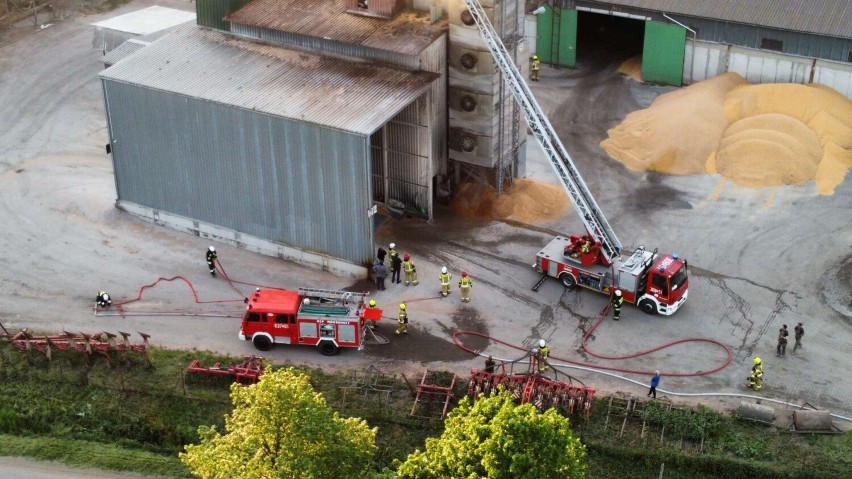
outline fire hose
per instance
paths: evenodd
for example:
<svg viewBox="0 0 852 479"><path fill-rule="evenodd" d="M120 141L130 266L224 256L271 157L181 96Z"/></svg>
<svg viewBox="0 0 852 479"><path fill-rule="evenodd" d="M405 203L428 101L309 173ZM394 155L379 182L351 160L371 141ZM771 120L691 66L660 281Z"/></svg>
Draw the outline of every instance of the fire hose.
<svg viewBox="0 0 852 479"><path fill-rule="evenodd" d="M660 373L661 376L680 377L690 377L710 374L720 371L729 365L734 357L729 347L718 341L706 338L687 338L671 342L646 350L631 354L619 356L602 355L595 353L588 348L587 343L588 339L597 327L606 319L611 303L600 312L598 320L584 336L581 344L585 352L597 358L614 360L634 358L645 355L679 344L691 342L698 342L709 343L720 347L725 350L727 357L723 364L713 369L691 373ZM580 370L603 375L645 387L644 383L609 371L636 374L651 375L652 371L639 370L606 366L590 366L566 358L550 355L550 359L562 361L562 363L548 361L549 365ZM672 396L687 397L725 397L751 399L770 402L799 409L801 405L781 400L748 394L719 392L697 393L676 392L657 388L658 392ZM459 337L467 335L480 337L517 350L525 352L526 348L474 331L457 330L452 336L453 342L461 349L478 356L488 356L479 350L475 350L461 343ZM829 414L833 417L848 422L852 422L852 418L835 414ZM506 362L511 359L494 358L495 360Z"/></svg>

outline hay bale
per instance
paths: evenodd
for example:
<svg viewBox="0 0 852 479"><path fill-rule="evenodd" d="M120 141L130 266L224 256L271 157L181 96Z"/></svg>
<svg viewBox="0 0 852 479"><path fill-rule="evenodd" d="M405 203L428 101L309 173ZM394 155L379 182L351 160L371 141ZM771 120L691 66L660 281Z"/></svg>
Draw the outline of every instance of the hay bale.
<svg viewBox="0 0 852 479"><path fill-rule="evenodd" d="M830 411L806 410L794 411L793 418L794 427L797 432L828 432L833 431L833 426Z"/></svg>
<svg viewBox="0 0 852 479"><path fill-rule="evenodd" d="M765 405L749 403L744 401L740 403L738 410L738 414L743 418L748 420L766 423L770 424L774 422L775 418L775 413L774 408Z"/></svg>

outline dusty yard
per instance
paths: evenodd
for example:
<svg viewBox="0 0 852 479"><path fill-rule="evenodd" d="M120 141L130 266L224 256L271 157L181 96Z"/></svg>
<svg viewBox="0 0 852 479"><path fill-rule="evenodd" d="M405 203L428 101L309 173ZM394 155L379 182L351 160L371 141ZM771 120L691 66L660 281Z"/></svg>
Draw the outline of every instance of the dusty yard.
<svg viewBox="0 0 852 479"><path fill-rule="evenodd" d="M591 337L590 348L601 354L624 355L681 338L700 337L720 340L733 350L733 362L717 374L688 377L663 377L661 390L685 393L748 393L742 384L755 354L766 362L765 396L824 408L852 417L852 384L843 372L852 365L852 314L849 307L852 230L852 180L839 185L832 196L819 196L813 184L767 188L741 188L717 176L666 176L629 170L607 157L598 145L629 112L648 106L656 96L672 89L641 85L615 71L624 59L602 55L574 70L544 69L535 89L584 178L625 246L680 253L690 263L690 299L673 317L652 317L626 307L619 323L605 321ZM155 345L250 354L254 347L237 339L240 304L196 305L187 287L174 283L155 288L129 310L150 316L95 317L92 300L99 289L107 289L116 300L135 298L140 287L161 277L184 276L194 284L202 301L240 298L223 279L208 276L203 258L208 241L144 223L116 209L111 159L104 151L107 137L98 73L100 52L91 49L91 23L107 18L113 13L71 18L30 34L23 41L0 43L0 225L0 321L10 330L27 327L39 331L142 331L152 334ZM716 347L682 345L630 360L608 361L591 358L579 345L607 298L584 291L566 291L553 280L532 293L538 277L530 268L537 251L555 235L581 231L582 225L570 207L559 215L537 219L535 224L460 216L449 209L439 211L432 225L413 220L389 221L377 233L382 243L393 241L417 260L421 286L392 285L375 296L392 317L399 302L408 300L412 335L393 338L391 320L378 327L392 342L325 358L313 349L278 347L267 356L277 363L294 362L330 368L363 368L372 363L385 370L417 373L426 368L449 369L463 376L482 362L457 348L449 336L458 329L476 330L524 347L546 337L555 356L594 365L675 373L694 372L722 364L726 356ZM286 287L365 288L370 286L218 244L222 263L232 277L255 283ZM439 268L445 265L456 275L468 270L474 281L471 303L461 304L457 288L449 298L436 300ZM575 375L604 391L636 395L645 393L646 374L625 375L640 384L581 370ZM782 323L792 328L800 321L806 326L803 352L775 359L775 336ZM532 137L529 143L529 177L539 182L556 182ZM472 346L508 360L519 356L519 352L481 342ZM154 4L148 0L137 0L116 12L126 12ZM171 0L156 4L191 10L195 4ZM710 398L668 396L672 400L707 403ZM187 313L181 317L157 313Z"/></svg>

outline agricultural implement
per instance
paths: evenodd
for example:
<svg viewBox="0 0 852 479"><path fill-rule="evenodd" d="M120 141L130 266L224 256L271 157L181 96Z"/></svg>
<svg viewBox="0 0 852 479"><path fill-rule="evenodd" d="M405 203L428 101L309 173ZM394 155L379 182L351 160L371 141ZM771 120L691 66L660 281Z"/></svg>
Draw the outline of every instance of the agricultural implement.
<svg viewBox="0 0 852 479"><path fill-rule="evenodd" d="M122 353L126 356L127 352L139 354L150 364L147 353L149 345L150 334L140 333L144 342L140 344L130 342L130 333L118 332L123 340L117 340L118 335L106 332L99 332L91 334L83 333L72 333L65 331L60 335L33 336L25 329L13 335L5 334L12 346L22 352L36 351L51 360L54 352L74 351L84 355L87 362L92 354L102 355L110 366L112 366L111 355L115 353Z"/></svg>
<svg viewBox="0 0 852 479"><path fill-rule="evenodd" d="M244 360L240 364L222 365L219 361L210 367L205 367L201 365L200 360L196 359L191 362L187 369L188 373L226 378L232 378L232 381L245 385L254 384L258 382L259 378L264 372L263 357L249 356L244 356Z"/></svg>
<svg viewBox="0 0 852 479"><path fill-rule="evenodd" d="M586 417L590 414L591 402L595 392L595 387L575 385L547 378L538 374L518 374L490 373L480 370L472 370L471 378L468 384L468 396L475 400L483 395L496 394L501 386L512 393L513 398L521 404L532 403L540 413L549 408L553 408L565 415L571 415L578 411Z"/></svg>

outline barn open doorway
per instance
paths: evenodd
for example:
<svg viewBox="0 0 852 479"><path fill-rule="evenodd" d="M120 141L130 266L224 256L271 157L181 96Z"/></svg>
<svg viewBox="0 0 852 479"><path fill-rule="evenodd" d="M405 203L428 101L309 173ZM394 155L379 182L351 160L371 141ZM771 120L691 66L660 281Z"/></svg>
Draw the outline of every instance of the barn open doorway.
<svg viewBox="0 0 852 479"><path fill-rule="evenodd" d="M579 11L578 16L577 49L577 61L586 64L620 62L642 53L646 22L642 20L622 17L613 15Z"/></svg>

